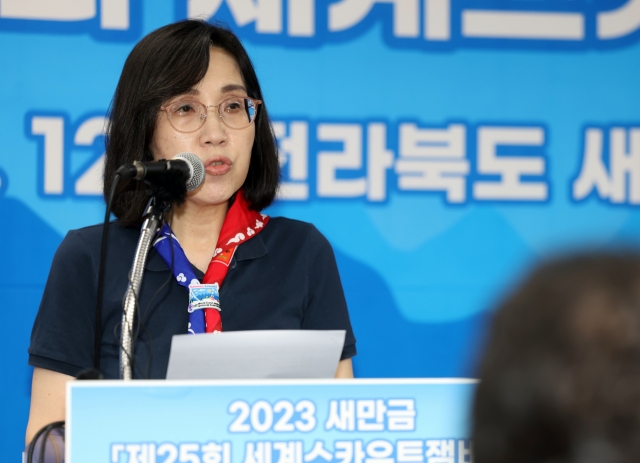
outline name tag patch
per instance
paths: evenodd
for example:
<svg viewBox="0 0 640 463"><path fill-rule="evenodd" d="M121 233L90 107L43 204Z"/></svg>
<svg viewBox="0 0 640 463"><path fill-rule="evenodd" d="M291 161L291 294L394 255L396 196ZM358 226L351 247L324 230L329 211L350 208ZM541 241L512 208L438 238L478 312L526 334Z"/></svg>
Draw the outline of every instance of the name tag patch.
<svg viewBox="0 0 640 463"><path fill-rule="evenodd" d="M208 309L215 309L220 311L219 292L219 286L217 282L212 284L195 284L189 285L189 301L188 312L194 312L195 310Z"/></svg>

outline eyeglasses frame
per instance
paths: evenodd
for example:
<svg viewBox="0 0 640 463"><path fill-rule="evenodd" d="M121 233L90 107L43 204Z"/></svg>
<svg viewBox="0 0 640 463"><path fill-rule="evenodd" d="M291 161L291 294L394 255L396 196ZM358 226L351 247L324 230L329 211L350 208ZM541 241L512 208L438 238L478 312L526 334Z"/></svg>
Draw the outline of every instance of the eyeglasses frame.
<svg viewBox="0 0 640 463"><path fill-rule="evenodd" d="M201 105L205 110L200 116L202 121L201 125L196 129L189 131L180 130L176 128L172 121L168 111L168 107L176 103L182 102L182 100L178 100L164 106L160 106L160 110L166 113L168 119L172 127L177 131L181 133L192 133L202 128L204 125L208 116L209 108L217 108L218 117L225 126L233 130L241 130L248 127L255 122L258 115L258 108L264 101L245 96L243 97L231 97L222 101L217 105L209 105L207 106L196 100L188 100L191 102ZM252 121L244 127L238 128L229 126L223 118L220 108L224 103L235 98L239 98L251 100L255 106L256 114ZM205 118L202 118L202 114L204 114Z"/></svg>

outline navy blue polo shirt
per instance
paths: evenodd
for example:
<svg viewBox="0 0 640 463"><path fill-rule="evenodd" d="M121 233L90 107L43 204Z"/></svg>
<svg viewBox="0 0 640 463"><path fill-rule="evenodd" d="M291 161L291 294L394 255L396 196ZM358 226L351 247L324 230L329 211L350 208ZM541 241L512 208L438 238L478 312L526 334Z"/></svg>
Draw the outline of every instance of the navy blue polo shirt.
<svg viewBox="0 0 640 463"><path fill-rule="evenodd" d="M356 355L355 341L332 248L324 236L311 224L284 218L271 218L263 231L238 247L220 291L223 331L293 329L336 330L347 330L342 360ZM32 332L28 364L74 376L81 370L93 367L93 355L97 282L102 225L69 231L56 252ZM152 247L147 262L139 299L134 367L134 378L165 378L172 335L186 333L188 325L188 291L176 282L162 259ZM101 357L100 368L106 378L119 378L119 347L123 297L127 287L127 280L139 234L139 229L122 227L113 221L110 225L102 320ZM203 273L194 268L197 277L202 279Z"/></svg>

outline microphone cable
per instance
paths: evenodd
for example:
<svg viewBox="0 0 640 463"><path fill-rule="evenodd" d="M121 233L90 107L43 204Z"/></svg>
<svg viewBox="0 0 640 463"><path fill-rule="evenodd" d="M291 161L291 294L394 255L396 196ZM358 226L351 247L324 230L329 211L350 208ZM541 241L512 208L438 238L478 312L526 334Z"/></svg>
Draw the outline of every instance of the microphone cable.
<svg viewBox="0 0 640 463"><path fill-rule="evenodd" d="M49 424L40 429L36 434L30 443L27 448L26 463L32 463L34 462L33 458L38 440L41 439L39 454L39 459L37 463L45 463L46 445L50 435L53 430L60 430L60 435L64 443L64 427L65 421L58 421ZM64 449L59 449L54 445L54 450L56 457L56 463L62 463L64 459Z"/></svg>
<svg viewBox="0 0 640 463"><path fill-rule="evenodd" d="M105 215L103 225L103 229L100 252L100 259L98 277L95 326L94 337L94 352L93 367L100 377L100 352L102 331L101 320L103 304L104 283L106 267L107 246L109 230L109 223L113 198L121 176L118 172L114 176L110 191L107 200Z"/></svg>

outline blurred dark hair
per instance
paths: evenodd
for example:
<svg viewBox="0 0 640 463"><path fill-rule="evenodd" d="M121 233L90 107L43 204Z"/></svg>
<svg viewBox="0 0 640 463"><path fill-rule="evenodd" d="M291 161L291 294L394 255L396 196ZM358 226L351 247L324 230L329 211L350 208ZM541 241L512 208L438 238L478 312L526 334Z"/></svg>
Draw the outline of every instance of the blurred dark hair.
<svg viewBox="0 0 640 463"><path fill-rule="evenodd" d="M599 253L564 258L542 265L501 305L495 316L481 366L473 413L474 463L582 462L621 462L640 461L640 255L633 253Z"/></svg>
<svg viewBox="0 0 640 463"><path fill-rule="evenodd" d="M115 172L120 165L137 161L154 160L150 148L160 106L169 99L187 91L197 84L206 74L209 63L210 46L217 47L225 51L235 59L250 97L263 100L259 83L250 59L238 38L229 29L197 20L185 20L156 30L142 39L129 54L120 77L110 109L110 119L106 140L106 156L104 178L104 196L108 197ZM253 210L261 210L271 204L275 197L279 179L279 168L276 143L264 101L255 120L256 128L249 169L244 185L246 199ZM129 182L118 187L113 200L113 212L123 226L138 225L149 198L143 183Z"/></svg>

